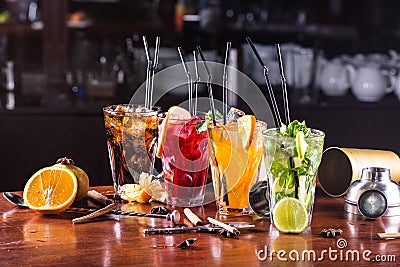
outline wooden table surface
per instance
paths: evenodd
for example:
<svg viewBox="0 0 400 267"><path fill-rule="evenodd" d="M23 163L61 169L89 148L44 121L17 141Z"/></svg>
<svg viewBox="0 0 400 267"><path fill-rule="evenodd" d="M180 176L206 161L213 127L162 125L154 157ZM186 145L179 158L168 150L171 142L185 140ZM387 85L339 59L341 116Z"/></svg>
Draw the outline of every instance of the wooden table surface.
<svg viewBox="0 0 400 267"><path fill-rule="evenodd" d="M111 215L108 219L82 224L72 224L71 219L81 215L73 213L64 213L60 215L42 216L28 209L18 208L1 198L0 203L1 222L0 231L0 266L127 266L131 265L146 266L279 266L290 265L305 266L350 264L352 266L377 265L377 260L386 260L380 263L383 266L394 266L400 259L400 240L381 240L377 238L377 232L400 232L400 217L382 217L376 220L364 220L343 211L343 199L328 197L318 189L315 204L312 223L303 233L298 235L280 234L270 223L268 218L254 219L250 216L232 218L228 221L243 221L254 222L256 227L252 230L242 230L238 238L225 238L216 234L190 232L181 234L153 235L144 235L144 229L154 227L173 227L172 223L165 220L139 217L117 216ZM218 219L214 205L210 204L205 206L191 209L203 219L210 216ZM325 228L343 229L342 235L334 238L325 238L320 236L320 231ZM122 208L142 212L149 212L153 204L135 204L125 204ZM180 249L176 245L189 238L197 238L196 242L186 249ZM112 187L95 187L98 192L105 192ZM181 219L182 224L186 219L184 214Z"/></svg>

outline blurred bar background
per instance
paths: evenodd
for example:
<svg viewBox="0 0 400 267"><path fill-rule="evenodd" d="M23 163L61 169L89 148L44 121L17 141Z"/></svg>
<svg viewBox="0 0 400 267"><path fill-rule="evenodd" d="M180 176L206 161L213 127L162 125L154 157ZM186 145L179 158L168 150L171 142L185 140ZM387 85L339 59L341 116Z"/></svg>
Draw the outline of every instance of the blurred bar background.
<svg viewBox="0 0 400 267"><path fill-rule="evenodd" d="M281 43L288 84L292 118L305 119L309 126L326 131L326 147L333 146L388 149L400 154L400 144L397 133L400 129L396 122L400 112L400 54L400 2L395 0L230 0L6 0L0 0L0 190L22 190L27 179L39 168L53 164L59 157L69 156L90 175L91 185L108 185L112 183L105 138L102 107L111 104L129 102L134 92L145 80L147 64L141 37L145 34L153 45L156 36L161 36L161 47L157 72L180 62L176 47L181 45L189 56L196 46L200 45L210 61L223 62L226 41L231 41L234 54L231 64L247 75L266 93L262 73L244 38L250 35L270 69L270 77L279 99L280 81L274 44ZM359 74L362 66L372 66L389 79L383 94L367 102L357 90L354 76ZM187 96L178 88L165 94L156 104L164 110L185 100ZM235 100L238 107L250 113L250 107L238 96Z"/></svg>

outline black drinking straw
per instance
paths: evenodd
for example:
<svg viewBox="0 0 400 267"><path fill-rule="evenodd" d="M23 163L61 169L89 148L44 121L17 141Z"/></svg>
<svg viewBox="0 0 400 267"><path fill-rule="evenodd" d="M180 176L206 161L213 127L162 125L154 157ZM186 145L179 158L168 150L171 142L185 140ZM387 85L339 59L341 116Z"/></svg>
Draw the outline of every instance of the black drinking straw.
<svg viewBox="0 0 400 267"><path fill-rule="evenodd" d="M201 58L206 71L208 76L207 85L211 110L212 115L213 125L215 126L217 125L216 122L215 110L214 103L213 93L211 81L212 81L212 77L211 73L208 68L206 62L206 60L203 54L200 46L197 46L197 51Z"/></svg>
<svg viewBox="0 0 400 267"><path fill-rule="evenodd" d="M231 46L231 42L227 42L226 47L225 59L224 63L223 78L223 89L222 93L223 93L222 97L223 107L223 123L226 124L227 114L228 111L227 110L228 102L227 104L228 96L228 74L227 69L229 57L229 54Z"/></svg>
<svg viewBox="0 0 400 267"><path fill-rule="evenodd" d="M192 83L192 79L189 71L188 70L184 57L182 52L182 48L180 47L178 47L178 52L185 72L188 80L188 93L189 97L188 100L189 112L192 116L193 114L192 102L193 94Z"/></svg>
<svg viewBox="0 0 400 267"><path fill-rule="evenodd" d="M285 79L283 66L279 43L274 46L276 47L277 55L279 63L279 68L280 72L282 89L284 104L285 115L286 121L286 125L289 125L290 121L289 105L288 101L288 97L286 83L286 79ZM295 169L295 164L292 155L289 159L289 163L291 168L292 168L294 177L295 185L295 198L299 199L299 186L300 186L298 173Z"/></svg>
<svg viewBox="0 0 400 267"><path fill-rule="evenodd" d="M280 74L281 78L281 83L283 96L284 104L285 117L286 121L286 125L289 125L290 121L290 116L288 98L286 82L283 65L281 53L279 44L276 44L275 46L276 48L279 65Z"/></svg>
<svg viewBox="0 0 400 267"><path fill-rule="evenodd" d="M197 46L197 51L201 58L206 71L208 76L207 86L209 95L211 110L212 115L213 125L216 126L216 119L214 105L214 101L212 88L211 83L212 78L211 71L210 73L208 66L207 68L206 60L203 54L200 46ZM224 172L222 175L222 186L223 186L222 190L220 188L218 194L220 194L223 189L223 200L227 206L229 203L227 185L226 176ZM217 160L215 156L216 155L214 146L211 143L211 148L213 152L215 163L218 170L219 171L220 169ZM209 133L212 134L211 130Z"/></svg>
<svg viewBox="0 0 400 267"><path fill-rule="evenodd" d="M264 75L266 82L267 88L271 101L275 118L276 124L277 122L278 127L280 127L282 123L277 105L274 95L273 89L268 76L268 69L264 63L257 50L250 38L251 37L246 37L246 39L253 51L264 71Z"/></svg>

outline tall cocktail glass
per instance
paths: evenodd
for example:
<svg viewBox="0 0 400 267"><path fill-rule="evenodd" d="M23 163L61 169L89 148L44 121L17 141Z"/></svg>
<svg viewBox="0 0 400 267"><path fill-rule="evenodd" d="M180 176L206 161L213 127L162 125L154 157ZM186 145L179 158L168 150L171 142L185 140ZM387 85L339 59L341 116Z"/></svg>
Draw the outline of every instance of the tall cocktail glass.
<svg viewBox="0 0 400 267"><path fill-rule="evenodd" d="M297 233L301 232L311 223L313 206L315 193L316 175L322 156L325 134L320 130L310 129L310 136L302 136L290 137L282 135L279 129L270 129L264 132L265 144L265 155L266 169L269 183L271 221L280 231L290 233Z"/></svg>
<svg viewBox="0 0 400 267"><path fill-rule="evenodd" d="M138 183L139 177L142 172L151 174L153 170L156 145L158 134L158 113L161 108L155 107L151 110L146 109L142 105L128 104L120 104L118 105L113 105L103 108L107 144L112 175L115 193L115 198L119 199L122 192L121 187L125 184Z"/></svg>
<svg viewBox="0 0 400 267"><path fill-rule="evenodd" d="M209 161L209 156L207 135L206 131L199 133L196 130L196 126L204 122L204 118L193 115L191 119L174 119L170 118L165 126L166 137L162 147L163 151L161 157L164 175L166 192L167 192L167 202L171 205L185 207L198 206L203 204L204 198L205 187L207 180Z"/></svg>
<svg viewBox="0 0 400 267"><path fill-rule="evenodd" d="M215 126L210 124L208 127L208 132L211 149L211 158L210 156L213 184L217 207L220 215L243 215L249 213L249 206L248 197L250 188L257 179L259 172L258 172L263 153L263 144L262 131L267 129L266 123L261 122L257 122L255 131L249 147L244 147L243 143L240 136L237 122L232 122L225 125L219 125Z"/></svg>

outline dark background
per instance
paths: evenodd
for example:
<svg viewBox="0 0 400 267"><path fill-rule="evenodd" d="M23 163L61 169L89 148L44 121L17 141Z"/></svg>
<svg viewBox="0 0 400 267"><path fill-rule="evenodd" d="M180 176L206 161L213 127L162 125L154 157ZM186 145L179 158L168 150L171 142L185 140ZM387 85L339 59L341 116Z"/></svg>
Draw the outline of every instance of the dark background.
<svg viewBox="0 0 400 267"><path fill-rule="evenodd" d="M0 63L3 67L6 60L12 60L15 65L15 91L6 92L2 73L0 87L0 191L11 190L22 190L27 179L39 168L53 164L59 157L68 156L89 173L91 185L112 184L106 147L102 111L102 107L115 103L128 102L135 89L144 81L145 63L136 52L143 50L141 36L146 35L150 44L154 44L154 39L158 34L162 39L162 47L175 49L179 45L189 52L199 44L204 50L215 49L221 60L227 40L239 51L239 68L244 71L241 64L241 46L249 35L255 43L268 44L292 42L321 51L329 58L342 54L371 53L387 53L389 49L400 50L400 2L393 0L349 0L304 0L300 1L278 0L191 1L155 0L118 0L99 1L93 0L39 0L36 16L30 18L19 15L25 13L22 7L31 1L4 1L0 2L0 11L10 11L11 17L0 25L0 37L6 39L6 46L0 46ZM378 102L364 103L357 101L351 93L343 97L336 98L324 96L317 88L308 88L312 94L312 101L301 104L299 93L293 88L289 88L292 118L306 119L309 126L326 131L326 147L333 146L386 149L400 153L398 117L400 113L399 100L391 93ZM125 80L116 86L116 94L112 97L93 97L88 94L85 82L77 78L81 72L85 76L99 67L99 58L103 55L110 62L117 61L118 68L124 70ZM166 111L170 105L180 104L186 98L172 93L165 96L157 103ZM90 23L84 27L67 25L69 15L77 11L84 12L86 21ZM184 14L198 15L192 20L183 20L179 12L179 6L182 2L185 8ZM11 97L16 103L11 109L8 105ZM127 37L133 42L131 48L126 44ZM246 106L239 101L239 108L246 110Z"/></svg>

